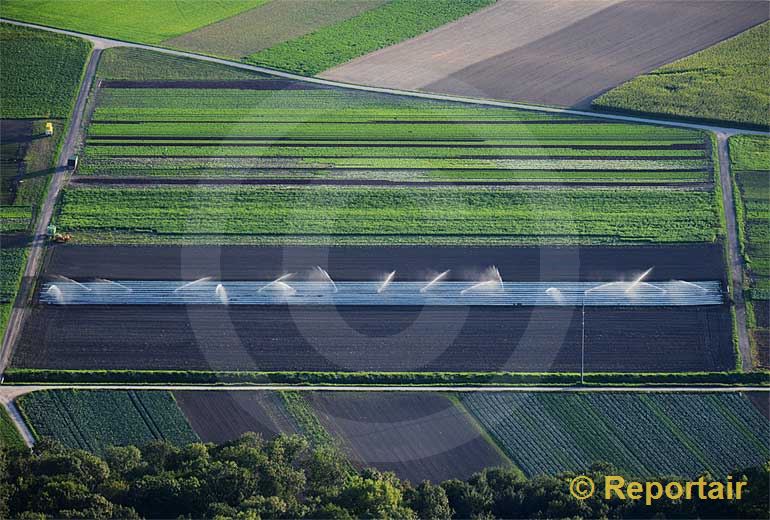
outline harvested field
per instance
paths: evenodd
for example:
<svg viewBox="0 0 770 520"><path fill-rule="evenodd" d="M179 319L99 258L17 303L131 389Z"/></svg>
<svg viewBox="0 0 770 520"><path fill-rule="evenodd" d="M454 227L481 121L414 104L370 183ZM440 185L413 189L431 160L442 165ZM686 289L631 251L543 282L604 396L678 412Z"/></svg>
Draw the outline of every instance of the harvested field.
<svg viewBox="0 0 770 520"><path fill-rule="evenodd" d="M42 306L33 307L17 346L12 366L29 368L231 370L272 371L579 371L580 365L581 324L579 307L357 307L213 306ZM734 366L729 309L725 306L664 308L587 308L585 323L586 365L587 372L666 372L731 370Z"/></svg>
<svg viewBox="0 0 770 520"><path fill-rule="evenodd" d="M463 411L444 395L425 393L382 393L317 392L306 395L324 427L333 435L340 438L344 449L353 464L359 468L374 467L382 471L393 471L401 478L416 484L424 480L438 482L452 478L465 479L484 468L508 465L508 461L491 445Z"/></svg>
<svg viewBox="0 0 770 520"><path fill-rule="evenodd" d="M324 72L321 77L352 83L546 104L587 107L593 98L634 77L721 41L768 19L767 3L762 1L740 1L646 0L573 2L551 1L512 1L502 2L421 36L364 56Z"/></svg>
<svg viewBox="0 0 770 520"><path fill-rule="evenodd" d="M67 245L50 247L44 270L48 276L61 275L81 281L103 278L115 280L193 280L211 275L222 280L271 280L284 273L308 271L317 265L323 266L335 280L377 280L395 269L400 281L426 280L447 269L452 270L447 280L473 280L484 270L493 265L498 268L504 280L528 282L539 281L591 281L630 280L654 265L648 281L687 280L725 280L721 246L714 244L676 246L620 247L419 247L303 247L191 246L183 247L147 246L128 247Z"/></svg>
<svg viewBox="0 0 770 520"><path fill-rule="evenodd" d="M265 4L237 15L165 41L164 45L171 47L209 54L241 58L280 43L306 34L321 28L353 17L361 13L385 3L386 0L273 0ZM255 26L259 27L258 31L254 30Z"/></svg>
<svg viewBox="0 0 770 520"><path fill-rule="evenodd" d="M642 394L516 393L469 393L461 395L462 402L513 460L527 475L548 474L569 470L581 472L597 461L609 462L622 471L635 476L671 475L694 477L708 472L717 478L737 469L765 462L770 454L767 443L770 432L770 422L758 412L744 394L677 394L655 393Z"/></svg>
<svg viewBox="0 0 770 520"><path fill-rule="evenodd" d="M294 421L284 408L283 401L279 395L273 392L236 392L214 391L176 391L173 396L195 431L204 442L221 443L235 439L246 432L255 432L261 434L264 439L271 439L281 434L291 434L298 433Z"/></svg>

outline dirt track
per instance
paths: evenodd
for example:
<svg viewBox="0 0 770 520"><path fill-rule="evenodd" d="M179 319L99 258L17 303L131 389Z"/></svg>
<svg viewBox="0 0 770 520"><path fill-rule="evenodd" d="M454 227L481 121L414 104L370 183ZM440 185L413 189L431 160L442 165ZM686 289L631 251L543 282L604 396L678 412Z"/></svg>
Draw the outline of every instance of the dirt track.
<svg viewBox="0 0 770 520"><path fill-rule="evenodd" d="M485 98L568 106L587 107L596 96L638 75L717 43L767 19L770 15L766 2L750 0L740 1L650 0L528 1L508 0L418 37L370 54L325 72L319 76L331 80L409 90L419 90Z"/></svg>

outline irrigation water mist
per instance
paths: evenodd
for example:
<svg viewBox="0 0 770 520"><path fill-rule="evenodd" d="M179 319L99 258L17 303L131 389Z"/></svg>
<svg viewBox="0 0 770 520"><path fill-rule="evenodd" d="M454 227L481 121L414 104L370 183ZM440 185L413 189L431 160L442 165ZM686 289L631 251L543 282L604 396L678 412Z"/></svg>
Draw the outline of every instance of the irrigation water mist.
<svg viewBox="0 0 770 520"><path fill-rule="evenodd" d="M283 282L289 279L294 276L294 273L287 273L280 276L271 282L257 290L258 292L262 292L266 290L271 290L275 288L278 290L285 291L291 289L293 289L287 284Z"/></svg>
<svg viewBox="0 0 770 520"><path fill-rule="evenodd" d="M545 292L557 303L562 304L564 301L564 297L562 293L558 288L554 287L549 287Z"/></svg>
<svg viewBox="0 0 770 520"><path fill-rule="evenodd" d="M220 301L223 305L227 305L229 301L228 297L227 292L223 285L221 283L216 286L215 290L215 294Z"/></svg>
<svg viewBox="0 0 770 520"><path fill-rule="evenodd" d="M626 290L627 293L629 293L635 289L652 271L655 267L651 267L648 269L633 281Z"/></svg>
<svg viewBox="0 0 770 520"><path fill-rule="evenodd" d="M108 284L128 291L131 291L132 289L124 285L107 279L101 278L96 278L96 281L104 284Z"/></svg>
<svg viewBox="0 0 770 520"><path fill-rule="evenodd" d="M388 286L390 285L394 278L396 273L396 271L391 271L393 272L389 273L377 290L377 293L380 294L385 291Z"/></svg>
<svg viewBox="0 0 770 520"><path fill-rule="evenodd" d="M199 284L207 282L211 280L213 278L210 276L206 277L204 277L191 282L185 284L176 289L175 292L190 288Z"/></svg>
<svg viewBox="0 0 770 520"><path fill-rule="evenodd" d="M334 293L338 292L338 289L335 283L331 277L328 272L319 266L315 266L315 270L320 276L323 281L328 282L331 286Z"/></svg>
<svg viewBox="0 0 770 520"><path fill-rule="evenodd" d="M424 293L428 291L432 287L437 284L445 278L450 272L450 270L446 270L436 276L426 285L420 289L420 293Z"/></svg>
<svg viewBox="0 0 770 520"><path fill-rule="evenodd" d="M50 295L54 300L58 304L63 304L64 302L63 294L60 288L57 285L53 284L48 287L46 294Z"/></svg>
<svg viewBox="0 0 770 520"><path fill-rule="evenodd" d="M62 275L54 275L53 278L55 278L67 283L70 283L75 285L82 289L86 290L87 291L91 291L91 288L90 288L85 285L70 278L66 277Z"/></svg>
<svg viewBox="0 0 770 520"><path fill-rule="evenodd" d="M472 286L462 290L460 294L462 295L479 290L503 290L503 281L498 269L494 265L484 272L484 278L487 278Z"/></svg>

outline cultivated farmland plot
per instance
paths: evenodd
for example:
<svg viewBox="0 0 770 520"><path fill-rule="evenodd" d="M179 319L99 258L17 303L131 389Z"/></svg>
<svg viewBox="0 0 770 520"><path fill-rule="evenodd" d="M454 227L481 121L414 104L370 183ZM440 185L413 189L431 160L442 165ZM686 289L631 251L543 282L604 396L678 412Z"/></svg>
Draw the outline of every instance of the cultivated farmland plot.
<svg viewBox="0 0 770 520"><path fill-rule="evenodd" d="M517 465L529 475L569 470L580 471L599 459L611 463L635 475L653 475L666 474L696 476L707 471L714 475L723 475L739 467L764 462L768 456L767 438L770 433L770 424L749 401L745 396L736 394L579 394L471 393L462 395L462 403L480 422Z"/></svg>

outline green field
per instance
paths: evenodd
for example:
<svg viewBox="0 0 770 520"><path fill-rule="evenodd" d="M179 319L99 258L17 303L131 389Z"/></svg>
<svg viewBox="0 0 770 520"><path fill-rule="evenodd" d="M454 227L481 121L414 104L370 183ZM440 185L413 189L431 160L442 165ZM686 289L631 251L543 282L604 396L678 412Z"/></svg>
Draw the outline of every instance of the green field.
<svg viewBox="0 0 770 520"><path fill-rule="evenodd" d="M171 393L163 391L44 390L23 395L17 399L17 404L36 438L51 437L70 447L80 448L99 453L109 446L134 444L142 445L153 440L167 440L175 444L184 445L199 440L176 403Z"/></svg>
<svg viewBox="0 0 770 520"><path fill-rule="evenodd" d="M451 244L474 243L578 243L706 242L715 241L718 221L712 193L647 189L601 190L597 189L515 190L476 188L440 188L422 189L381 187L361 188L270 186L190 186L105 187L71 187L65 193L57 222L62 229L78 233L78 241L93 241L92 233L112 233L117 243L122 241L120 233L142 234L150 241L158 239L171 241L192 235L211 241L254 240L266 243L287 243L301 237L338 243L434 243Z"/></svg>
<svg viewBox="0 0 770 520"><path fill-rule="evenodd" d="M241 58L278 44L304 35L353 17L387 2L389 0L270 0L259 7L164 42L168 47L179 48L214 55ZM257 32L253 27L260 27Z"/></svg>
<svg viewBox="0 0 770 520"><path fill-rule="evenodd" d="M110 0L4 0L0 5L0 13L3 17L124 40L155 44L239 13L262 4L267 0L182 0L167 1L147 0L124 0L117 2Z"/></svg>
<svg viewBox="0 0 770 520"><path fill-rule="evenodd" d="M489 432L514 463L528 475L549 474L567 470L582 471L597 461L607 462L632 475L677 475L694 477L707 471L716 476L722 476L736 468L766 462L770 454L767 444L770 424L745 396L737 394L674 394L480 393L474 392L462 395L462 403Z"/></svg>
<svg viewBox="0 0 770 520"><path fill-rule="evenodd" d="M107 177L262 178L279 179L316 178L336 180L520 182L659 183L711 182L713 175L708 142L701 133L651 126L612 124L577 117L412 99L384 95L315 89L263 90L164 88L102 88L89 132L88 146L79 174Z"/></svg>
<svg viewBox="0 0 770 520"><path fill-rule="evenodd" d="M750 340L759 366L770 367L770 284L770 136L732 136L729 140L731 167L736 188L736 204L741 248L746 266L744 281L744 294L746 298L747 322Z"/></svg>
<svg viewBox="0 0 770 520"><path fill-rule="evenodd" d="M4 449L21 448L25 447L24 441L10 417L4 406L0 406L0 450Z"/></svg>
<svg viewBox="0 0 770 520"><path fill-rule="evenodd" d="M426 2L419 0L392 0L383 6L367 11L353 18L325 27L306 35L277 45L249 56L248 61L258 64L308 75L313 75L368 53L413 37L460 18L491 4L495 0L433 0Z"/></svg>
<svg viewBox="0 0 770 520"><path fill-rule="evenodd" d="M98 79L139 81L146 80L243 80L269 77L253 71L182 57L147 50L124 47L107 48L102 52L96 74Z"/></svg>
<svg viewBox="0 0 770 520"><path fill-rule="evenodd" d="M629 111L691 118L766 127L770 124L770 91L766 88L770 81L770 70L768 66L767 51L770 44L770 22L766 22L735 37L637 78L606 93L593 101L592 106L597 109Z"/></svg>
<svg viewBox="0 0 770 520"><path fill-rule="evenodd" d="M0 77L0 118L67 118L72 108L83 69L90 51L90 44L82 39L31 29L4 24L0 24L0 69L3 73ZM4 13L5 1L0 11Z"/></svg>

